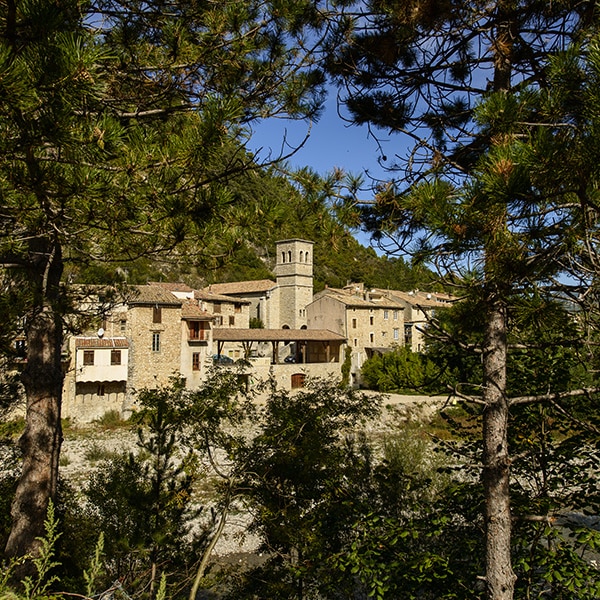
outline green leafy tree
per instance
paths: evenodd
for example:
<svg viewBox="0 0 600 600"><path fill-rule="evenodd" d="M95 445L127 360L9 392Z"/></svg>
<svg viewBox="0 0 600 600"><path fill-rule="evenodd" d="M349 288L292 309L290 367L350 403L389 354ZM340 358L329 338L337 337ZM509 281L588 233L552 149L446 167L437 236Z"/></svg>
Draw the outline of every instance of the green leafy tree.
<svg viewBox="0 0 600 600"><path fill-rule="evenodd" d="M382 392L407 393L427 393L439 391L437 372L434 365L426 356L412 352L410 348L403 346L381 355L375 355L367 360L363 365L361 371L361 376L366 386L370 389Z"/></svg>
<svg viewBox="0 0 600 600"><path fill-rule="evenodd" d="M352 590L352 584L328 569L326 561L333 553L340 550L354 520L351 516L359 513L365 500L360 485L369 469L369 450L358 438L352 443L351 433L360 421L378 413L378 403L373 398L326 382L312 381L306 388L293 394L272 387L258 423L258 432L238 458L244 465L244 474L241 486L254 518L251 528L260 535L270 559L246 580L244 587L233 592L239 597L258 593L272 597L310 598L329 585Z"/></svg>
<svg viewBox="0 0 600 600"><path fill-rule="evenodd" d="M92 507L91 518L96 522L98 531L105 537L106 569L111 579L120 578L141 587L148 584L151 594L158 584L160 569L164 572L173 569L184 572L187 564L192 562L204 542L203 530L192 534L191 529L201 510L192 503L192 493L197 471L195 459L182 443L181 405L185 390L182 382L178 380L163 388L142 390L137 397L141 408L134 414L138 427L138 453L125 454L109 460L92 475L86 490L86 496ZM139 579L147 573L148 583Z"/></svg>
<svg viewBox="0 0 600 600"><path fill-rule="evenodd" d="M547 186L537 187L528 169L530 148L522 136L522 123L539 122L527 101L528 89L547 89L551 57L584 38L596 24L596 2L531 3L514 0L480 3L418 1L402 3L384 1L361 3L343 2L338 31L331 36L330 70L348 92L344 100L352 121L404 135L411 142L404 157L397 153L390 166L404 175L378 187L375 202L365 210L365 221L382 240L389 233L390 248L414 253L437 267L448 280L464 286L465 294L480 307L483 319L481 401L485 408L482 421L483 470L486 534L486 597L491 600L508 600L514 596L515 575L511 563L511 534L509 432L510 401L508 396L507 363L511 307L523 289L549 288L566 266L562 258L569 255L581 234L578 211L566 210L561 197L547 192Z"/></svg>
<svg viewBox="0 0 600 600"><path fill-rule="evenodd" d="M228 185L237 175L256 167L257 161L242 149L254 120L283 113L299 118L313 114L318 108L320 77L308 64L303 41L305 28L318 17L311 3L230 2L223 4L168 2L70 1L58 3L7 0L0 11L0 187L0 263L2 270L2 320L12 327L17 316L22 318L27 357L20 377L27 399L27 426L22 437L23 469L13 504L13 527L5 551L10 556L25 555L39 546L48 501L56 495L61 435L62 344L66 325L79 302L68 284L81 265L99 261L127 261L187 247L206 248L214 238L225 244L243 236L235 226L244 211L236 206L241 197Z"/></svg>

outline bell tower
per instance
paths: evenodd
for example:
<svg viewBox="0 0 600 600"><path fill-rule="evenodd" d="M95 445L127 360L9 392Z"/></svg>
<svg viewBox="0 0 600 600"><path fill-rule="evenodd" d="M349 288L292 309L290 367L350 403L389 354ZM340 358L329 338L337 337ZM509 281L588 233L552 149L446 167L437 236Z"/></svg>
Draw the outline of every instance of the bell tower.
<svg viewBox="0 0 600 600"><path fill-rule="evenodd" d="M306 326L306 306L312 301L313 293L313 250L314 242L300 239L289 239L276 242L276 252L277 256L275 270L277 285L279 293L279 326L294 329L299 329Z"/></svg>

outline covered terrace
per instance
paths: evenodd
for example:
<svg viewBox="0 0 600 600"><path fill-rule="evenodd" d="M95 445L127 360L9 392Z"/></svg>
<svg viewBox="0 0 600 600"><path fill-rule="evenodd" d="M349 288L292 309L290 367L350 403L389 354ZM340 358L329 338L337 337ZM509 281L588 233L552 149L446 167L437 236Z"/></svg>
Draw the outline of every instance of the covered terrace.
<svg viewBox="0 0 600 600"><path fill-rule="evenodd" d="M336 363L340 362L341 349L346 340L344 336L327 330L293 329L218 329L213 329L213 342L217 344L217 351L220 356L226 343L241 343L246 358L250 357L255 344L270 343L272 348L271 357L271 364L282 364L279 356L281 347L293 343L294 362L303 364L314 363Z"/></svg>

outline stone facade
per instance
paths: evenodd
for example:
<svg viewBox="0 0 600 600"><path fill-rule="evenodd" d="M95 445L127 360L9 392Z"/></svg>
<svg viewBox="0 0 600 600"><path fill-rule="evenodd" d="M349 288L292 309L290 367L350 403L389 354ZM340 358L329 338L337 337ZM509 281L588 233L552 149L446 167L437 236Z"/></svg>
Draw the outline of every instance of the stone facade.
<svg viewBox="0 0 600 600"><path fill-rule="evenodd" d="M299 329L307 327L306 307L312 301L313 291L313 242L300 239L290 239L277 242L275 271L276 281L262 280L217 284L209 286L209 291L250 302L250 317L259 319L265 329Z"/></svg>
<svg viewBox="0 0 600 600"><path fill-rule="evenodd" d="M307 307L308 328L328 329L344 336L352 352L352 361L351 374L355 384L360 383L360 370L364 361L376 352L381 352L403 344L404 320L404 306L397 301L375 291L365 291L363 284L354 284L341 289L327 288L314 296L313 300Z"/></svg>
<svg viewBox="0 0 600 600"><path fill-rule="evenodd" d="M432 292L421 292L417 290L409 292L377 289L373 292L386 295L403 306L405 318L404 327L404 345L409 346L413 352L422 352L425 347L425 333L429 321L435 315L435 311L449 306L458 299L447 294Z"/></svg>
<svg viewBox="0 0 600 600"><path fill-rule="evenodd" d="M69 339L69 364L66 371L63 393L64 415L80 421L93 420L111 409L127 415L134 409L135 395L138 390L167 384L172 376L183 376L189 388L198 387L206 377L208 369L213 363L212 332L215 326L222 328L248 327L248 303L224 296L193 290L179 284L155 284L130 287L125 297L115 302L101 320L101 326ZM102 306L100 299L96 298L97 310ZM86 303L88 311L93 303L88 299Z"/></svg>
<svg viewBox="0 0 600 600"><path fill-rule="evenodd" d="M312 300L313 294L313 242L299 239L292 239L277 242L277 259L275 268L278 296L279 328L299 329L307 327L307 319L306 308Z"/></svg>
<svg viewBox="0 0 600 600"><path fill-rule="evenodd" d="M140 292L139 297L129 301L127 316L127 334L130 344L130 357L128 379L128 402L131 402L134 393L144 388L151 388L168 383L170 377L178 372L180 364L180 353L182 301L169 292L158 287L150 285L137 287ZM125 410L130 410L132 406L126 405Z"/></svg>
<svg viewBox="0 0 600 600"><path fill-rule="evenodd" d="M302 385L306 376L340 377L346 346L351 349L351 371L353 384L360 385L360 369L367 358L405 344L418 351L423 349L423 332L433 311L455 300L447 296L366 288L361 284L353 284L341 289L328 288L313 296L313 243L299 238L277 242L276 281L263 280L214 285L205 290L195 290L183 284L157 283L127 288L124 298L101 302L100 294L86 296L85 309L99 315L96 327L70 340L63 396L64 415L80 421L91 421L111 409L127 416L135 407L135 395L138 390L167 384L172 376L183 376L189 389L198 388L206 379L210 368L243 359L247 360L245 376L250 383L273 373L282 387L293 388ZM260 318L265 328L250 329L250 318Z"/></svg>

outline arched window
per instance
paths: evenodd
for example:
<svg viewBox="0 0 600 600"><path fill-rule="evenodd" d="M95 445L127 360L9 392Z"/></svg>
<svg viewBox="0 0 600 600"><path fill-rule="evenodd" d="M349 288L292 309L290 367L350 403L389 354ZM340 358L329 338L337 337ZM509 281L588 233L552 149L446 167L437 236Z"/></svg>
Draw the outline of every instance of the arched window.
<svg viewBox="0 0 600 600"><path fill-rule="evenodd" d="M305 262L308 263L309 261L309 254L310 253L306 252L305 257Z"/></svg>
<svg viewBox="0 0 600 600"><path fill-rule="evenodd" d="M302 251L300 251L299 256L299 262L304 262L304 252Z"/></svg>
<svg viewBox="0 0 600 600"><path fill-rule="evenodd" d="M289 251L288 252L288 262L292 263L292 254L291 250Z"/></svg>
<svg viewBox="0 0 600 600"><path fill-rule="evenodd" d="M285 263L286 261L286 256L285 252L282 252L282 263Z"/></svg>

